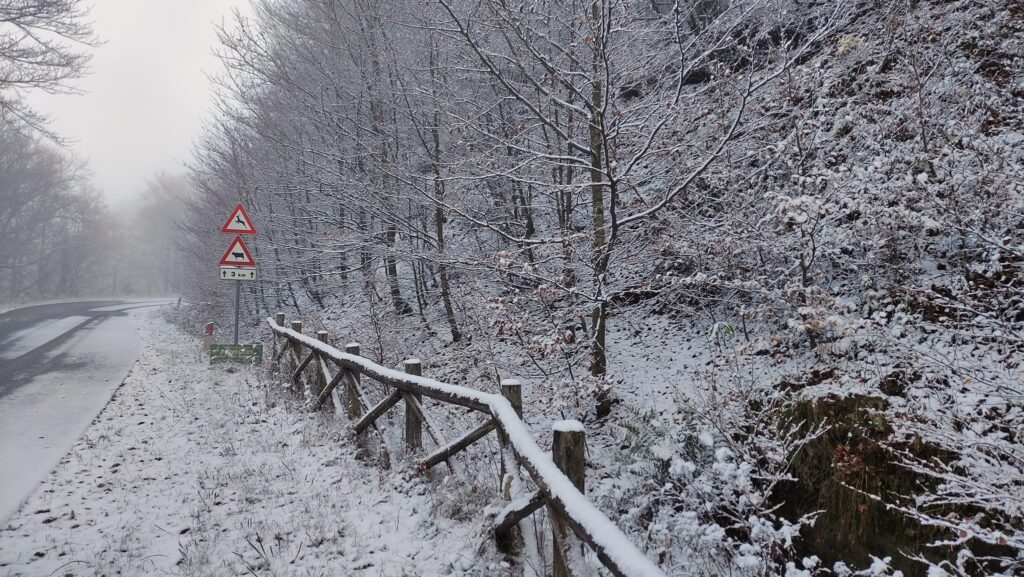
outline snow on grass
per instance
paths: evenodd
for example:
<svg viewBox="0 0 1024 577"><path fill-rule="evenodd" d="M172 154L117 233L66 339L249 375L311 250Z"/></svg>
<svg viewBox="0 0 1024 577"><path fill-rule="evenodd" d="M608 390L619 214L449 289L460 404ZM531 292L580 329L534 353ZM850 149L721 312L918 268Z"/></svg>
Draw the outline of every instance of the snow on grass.
<svg viewBox="0 0 1024 577"><path fill-rule="evenodd" d="M56 470L0 532L0 576L75 575L373 575L499 575L508 570L489 559L479 560L481 548L490 556L489 539L481 514L461 517L428 480L400 469L385 476L355 458L356 450L342 425L326 414L300 412L262 382L258 371L206 366L195 342L152 313L139 322L145 352L114 398Z"/></svg>
<svg viewBox="0 0 1024 577"><path fill-rule="evenodd" d="M468 407L485 407L498 423L523 466L528 469L534 481L553 500L561 503L570 520L575 522L588 535L597 552L605 554L624 574L657 577L665 574L634 545L625 534L582 494L533 439L528 429L508 400L499 395L484 393L464 386L454 385L419 376L411 375L383 367L363 357L344 353L325 343L290 329L277 326L274 319L267 317L267 323L274 331L302 344L331 358L359 368L359 372L380 381L420 388L431 396ZM562 420L555 424L556 431L583 432L583 424L575 420ZM407 362L420 362L416 359Z"/></svg>

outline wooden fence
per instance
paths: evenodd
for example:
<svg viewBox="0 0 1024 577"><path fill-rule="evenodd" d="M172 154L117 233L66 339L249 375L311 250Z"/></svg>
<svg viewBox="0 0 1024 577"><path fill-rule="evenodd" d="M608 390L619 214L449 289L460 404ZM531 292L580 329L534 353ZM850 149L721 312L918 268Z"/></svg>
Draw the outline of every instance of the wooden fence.
<svg viewBox="0 0 1024 577"><path fill-rule="evenodd" d="M603 565L618 577L665 577L664 573L631 542L628 537L584 496L584 429L576 420L554 424L551 456L535 443L522 420L522 397L520 383L510 380L501 382L501 394L492 394L423 377L420 360L410 359L404 363L405 372L389 369L360 356L358 344L348 344L343 351L329 345L327 332L320 330L315 338L302 334L302 321L293 321L286 328L284 313L278 313L275 318L267 320L276 338L285 339L273 357L274 363L289 362L291 386L302 387L313 406L318 407L331 400L336 410L345 412L360 438L372 428L381 440L382 456L387 460L386 443L376 420L402 401L405 409L404 441L408 449L421 456L418 467L425 471L443 462L452 469L452 457L493 431L497 431L502 457L502 473L517 478L520 467L527 472L538 490L512 500L494 520L494 535L499 542L505 542L515 526L542 507L547 506L552 528L552 556L554 577L568 576L577 547L574 537L589 546ZM423 397L477 411L484 416L480 424L454 441L448 442L427 420L422 403ZM385 398L372 406L367 406L362 377L367 377L385 386ZM422 451L424 429L434 444L433 451ZM303 379L303 373L312 368L310 378Z"/></svg>

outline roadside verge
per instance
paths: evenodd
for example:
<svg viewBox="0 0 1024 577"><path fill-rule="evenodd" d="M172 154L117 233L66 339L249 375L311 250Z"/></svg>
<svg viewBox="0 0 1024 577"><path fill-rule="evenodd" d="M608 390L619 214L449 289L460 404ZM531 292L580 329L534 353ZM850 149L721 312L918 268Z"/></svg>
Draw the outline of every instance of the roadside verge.
<svg viewBox="0 0 1024 577"><path fill-rule="evenodd" d="M197 342L154 313L139 318L143 352L131 374L73 449L0 532L0 575L144 575L166 573L181 575L500 575L505 570L487 553L479 559L479 546L490 538L481 525L450 518L423 479L399 471L383 477L359 461L331 415L298 412L269 390L258 371L205 364Z"/></svg>

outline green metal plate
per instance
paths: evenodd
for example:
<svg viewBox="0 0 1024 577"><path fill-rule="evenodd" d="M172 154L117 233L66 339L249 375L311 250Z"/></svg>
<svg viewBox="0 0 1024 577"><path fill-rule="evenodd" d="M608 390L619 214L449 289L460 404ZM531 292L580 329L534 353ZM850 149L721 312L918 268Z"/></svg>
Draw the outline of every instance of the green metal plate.
<svg viewBox="0 0 1024 577"><path fill-rule="evenodd" d="M210 344L210 364L229 363L256 364L262 363L263 355L263 344Z"/></svg>

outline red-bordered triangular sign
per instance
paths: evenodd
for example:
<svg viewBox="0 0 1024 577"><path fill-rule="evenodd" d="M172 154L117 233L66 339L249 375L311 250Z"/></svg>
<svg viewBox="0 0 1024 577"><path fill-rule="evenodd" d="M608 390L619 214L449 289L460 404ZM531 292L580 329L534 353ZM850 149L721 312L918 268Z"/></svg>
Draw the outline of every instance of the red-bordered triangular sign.
<svg viewBox="0 0 1024 577"><path fill-rule="evenodd" d="M241 203L238 203L234 210L225 222L221 229L221 233L248 234L255 234L256 230L249 216Z"/></svg>
<svg viewBox="0 0 1024 577"><path fill-rule="evenodd" d="M241 236L236 236L220 260L220 265L227 266L257 266Z"/></svg>

